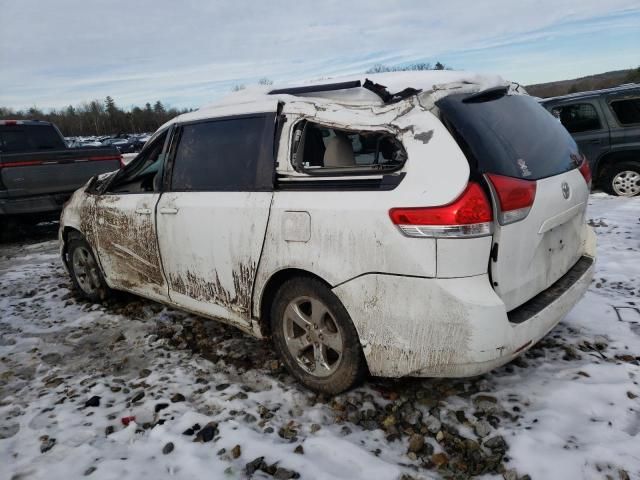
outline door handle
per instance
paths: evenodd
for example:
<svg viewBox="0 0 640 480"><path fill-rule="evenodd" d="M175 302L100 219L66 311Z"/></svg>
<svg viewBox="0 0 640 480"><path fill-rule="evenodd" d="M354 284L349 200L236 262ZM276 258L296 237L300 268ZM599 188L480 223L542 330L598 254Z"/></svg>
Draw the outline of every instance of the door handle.
<svg viewBox="0 0 640 480"><path fill-rule="evenodd" d="M160 211L161 214L172 215L174 215L178 213L178 209L176 208L161 208Z"/></svg>
<svg viewBox="0 0 640 480"><path fill-rule="evenodd" d="M135 210L136 215L137 214L144 215L150 215L151 213L151 209L145 208L139 208Z"/></svg>

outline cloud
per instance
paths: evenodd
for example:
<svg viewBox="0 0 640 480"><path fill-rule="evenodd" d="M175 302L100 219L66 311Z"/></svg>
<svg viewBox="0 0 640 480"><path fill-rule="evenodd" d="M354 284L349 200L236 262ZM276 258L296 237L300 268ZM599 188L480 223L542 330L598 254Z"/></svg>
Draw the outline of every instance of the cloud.
<svg viewBox="0 0 640 480"><path fill-rule="evenodd" d="M551 79L563 60L549 51L551 62L542 62L537 70L526 67L526 58L541 60L535 45L546 45L551 37L559 47L575 36L611 35L623 30L630 39L640 31L640 11L635 0L582 0L523 2L492 0L476 4L455 0L444 2L403 0L399 2L326 0L320 3L312 0L255 2L246 1L146 0L141 1L25 0L0 0L0 105L15 107L57 107L111 95L123 106L161 99L177 106L194 106L211 101L238 83L250 83L265 75L279 82L361 72L377 62L390 64L439 58L461 68L490 68L499 73L508 72L524 83L542 76ZM623 48L592 58L592 71L611 64L611 56L618 62L637 61L629 43ZM524 75L518 75L518 65L524 65ZM519 50L513 50L513 45L525 45ZM567 51L562 54L571 57L575 52ZM582 72L589 65L580 62Z"/></svg>

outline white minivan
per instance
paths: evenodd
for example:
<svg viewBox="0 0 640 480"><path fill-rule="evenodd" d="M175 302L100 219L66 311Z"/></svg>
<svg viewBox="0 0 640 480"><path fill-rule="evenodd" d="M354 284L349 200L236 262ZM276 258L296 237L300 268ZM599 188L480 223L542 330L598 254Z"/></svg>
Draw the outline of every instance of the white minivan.
<svg viewBox="0 0 640 480"><path fill-rule="evenodd" d="M158 130L135 159L122 170L95 178L75 193L63 211L60 230L61 256L78 290L91 300L102 301L112 289L123 290L233 325L254 336L269 338L289 371L309 389L334 394L350 388L368 373L378 376L458 377L480 374L508 362L532 346L561 320L586 291L594 272L595 236L584 220L591 181L587 163L563 126L520 87L497 78L443 71L384 74L332 83L232 94L224 102L176 117Z"/></svg>

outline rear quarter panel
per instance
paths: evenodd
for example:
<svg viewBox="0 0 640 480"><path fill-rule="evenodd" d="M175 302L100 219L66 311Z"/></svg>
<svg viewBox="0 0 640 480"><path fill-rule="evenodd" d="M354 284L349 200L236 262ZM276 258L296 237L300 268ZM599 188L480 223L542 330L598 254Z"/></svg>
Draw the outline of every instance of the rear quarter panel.
<svg viewBox="0 0 640 480"><path fill-rule="evenodd" d="M275 191L265 241L254 290L254 316L258 316L263 290L267 282L276 272L289 268L301 269L319 276L333 287L353 278L371 272L428 277L436 277L436 243L435 239L406 237L392 223L388 214L389 208L442 205L451 202L465 189L469 175L469 167L466 159L450 134L438 119L415 100L384 107L351 109L334 104L318 106L310 102L293 102L285 113L290 114L293 121L287 121L280 140L278 163L280 171L293 172L290 162L290 140L296 117L348 129L384 129L394 132L403 143L409 157L402 171L406 174L399 185L391 191Z"/></svg>

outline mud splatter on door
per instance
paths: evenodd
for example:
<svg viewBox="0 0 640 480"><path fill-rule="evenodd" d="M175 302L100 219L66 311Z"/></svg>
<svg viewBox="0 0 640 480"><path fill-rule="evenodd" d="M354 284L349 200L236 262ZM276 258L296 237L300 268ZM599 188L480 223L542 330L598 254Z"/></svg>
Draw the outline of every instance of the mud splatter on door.
<svg viewBox="0 0 640 480"><path fill-rule="evenodd" d="M113 287L137 292L154 297L167 298L167 290L162 271L155 229L155 207L159 194L130 194L126 195L103 195L96 202L96 219L95 234L99 256L106 275Z"/></svg>

